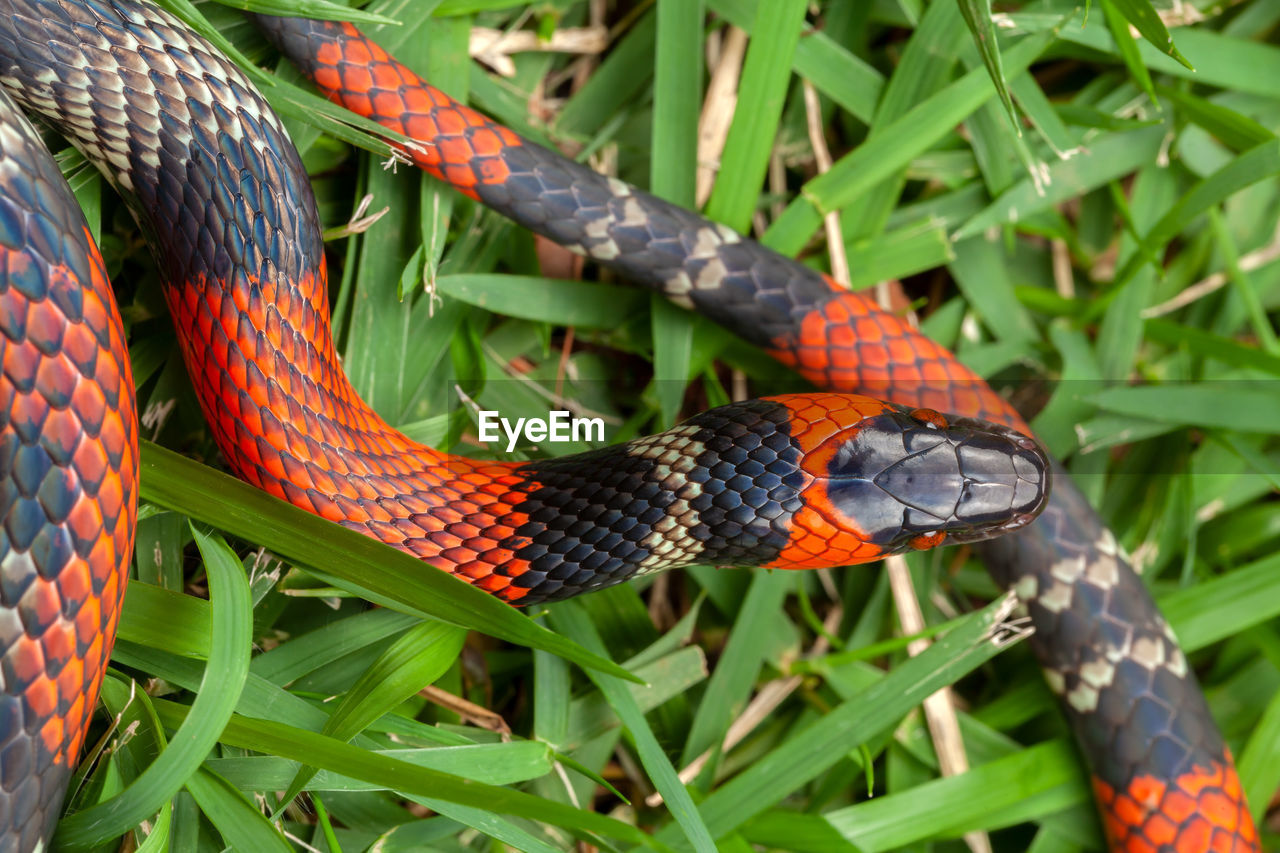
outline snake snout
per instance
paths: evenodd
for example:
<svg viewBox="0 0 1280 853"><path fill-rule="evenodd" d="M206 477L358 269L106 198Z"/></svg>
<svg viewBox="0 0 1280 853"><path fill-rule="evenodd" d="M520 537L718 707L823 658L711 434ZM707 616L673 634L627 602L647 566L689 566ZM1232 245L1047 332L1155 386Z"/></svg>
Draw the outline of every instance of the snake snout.
<svg viewBox="0 0 1280 853"><path fill-rule="evenodd" d="M1023 527L1036 517L1047 501L1050 479L1048 459L1034 441L1006 427L970 419L947 419L934 413L886 413L863 426L838 454L829 488L836 501L861 524L871 540L891 551L930 547L942 544L975 542Z"/></svg>
<svg viewBox="0 0 1280 853"><path fill-rule="evenodd" d="M962 485L955 510L955 518L961 525L951 535L951 541L960 542L976 541L1023 527L1035 518L1047 502L1050 482L1049 460L1033 440L1015 431L982 421L962 420L953 423L953 429L969 431L969 435L954 446Z"/></svg>

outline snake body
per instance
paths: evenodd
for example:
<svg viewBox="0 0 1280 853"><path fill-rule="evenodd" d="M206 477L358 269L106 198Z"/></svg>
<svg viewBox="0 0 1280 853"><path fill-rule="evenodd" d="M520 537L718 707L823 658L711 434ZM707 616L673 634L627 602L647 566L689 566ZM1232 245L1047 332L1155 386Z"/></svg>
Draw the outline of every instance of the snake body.
<svg viewBox="0 0 1280 853"><path fill-rule="evenodd" d="M0 199L0 357L0 471L0 500L4 521L0 536L0 779L0 850L31 850L47 830L80 749L106 667L132 553L137 501L137 418L124 332L106 272L76 201L37 134L7 96L0 91L0 182L8 191Z"/></svg>
<svg viewBox="0 0 1280 853"><path fill-rule="evenodd" d="M871 393L907 406L927 406L981 418L1031 433L1012 406L951 354L870 299L717 224L593 171L516 135L429 85L350 24L259 17L268 36L333 100L429 146L403 149L420 167L527 226L707 316L767 350L820 388ZM1128 851L1257 850L1258 840L1232 761L1175 637L1112 535L1065 472L1058 468L1053 492L1042 516L1025 530L982 545L991 576L1025 600L1036 630L1031 642L1093 769L1093 784L1112 849Z"/></svg>
<svg viewBox="0 0 1280 853"><path fill-rule="evenodd" d="M194 386L228 464L245 479L293 503L419 554L510 601L551 600L692 560L789 566L855 562L952 539L969 540L1025 525L1043 503L1044 461L1021 434L1027 427L1002 398L946 352L861 296L725 228L534 145L433 89L349 25L262 18L265 29L333 99L425 142L419 165L519 221L722 323L832 392L874 392L897 405L829 394L787 396L714 410L668 433L601 453L617 472L608 483L582 473L599 459L512 465L466 461L411 444L360 401L339 368L331 338L320 232L307 178L280 123L233 65L167 15L132 0L2 0L0 79L26 107L50 117L124 192L155 248ZM1108 835L1115 850L1257 850L1257 841L1231 761L1173 636L1106 529L1061 472L1040 520L989 547L991 571L1026 599L1037 628L1036 647L1090 761ZM64 588L60 569L36 566L28 590L11 596L9 565L29 552L5 542L4 739L30 754L31 784L0 772L0 810L7 844L21 850L48 831L109 651L135 499L136 457L122 450L87 494L110 503L99 515L113 524L82 559L90 581ZM112 376L128 378L117 318L93 330L114 348L81 375L105 376L121 433L131 438L133 411ZM33 500L24 465L15 460L5 481L11 507ZM91 247L73 266L79 281L105 280ZM870 493L877 497L866 518L848 518ZM963 417L1001 425L979 429Z"/></svg>

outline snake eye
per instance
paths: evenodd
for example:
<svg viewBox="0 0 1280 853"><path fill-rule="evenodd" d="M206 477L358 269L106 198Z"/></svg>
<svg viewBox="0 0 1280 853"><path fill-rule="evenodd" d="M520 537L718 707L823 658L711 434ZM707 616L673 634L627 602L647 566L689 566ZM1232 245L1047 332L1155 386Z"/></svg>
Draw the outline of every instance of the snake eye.
<svg viewBox="0 0 1280 853"><path fill-rule="evenodd" d="M927 408L918 408L910 411L910 416L924 423L927 427L935 429L946 429L949 425L945 416L935 410Z"/></svg>

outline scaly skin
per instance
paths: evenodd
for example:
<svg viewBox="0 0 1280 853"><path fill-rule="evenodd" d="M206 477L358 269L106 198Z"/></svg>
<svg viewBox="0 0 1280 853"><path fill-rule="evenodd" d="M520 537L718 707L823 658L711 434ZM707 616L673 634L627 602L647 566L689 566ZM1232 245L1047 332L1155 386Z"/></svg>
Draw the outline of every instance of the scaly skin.
<svg viewBox="0 0 1280 853"><path fill-rule="evenodd" d="M952 541L974 541L1027 524L1045 504L1048 462L1030 439L1004 427L837 393L785 395L712 409L663 434L580 456L525 463L478 462L415 444L388 426L353 392L333 351L318 214L300 160L276 117L233 65L167 15L132 0L0 0L0 80L23 104L48 116L124 192L155 251L192 382L220 449L238 475L285 500L407 551L513 603L551 601L693 562L804 568L860 562ZM26 123L10 114L0 133L0 241L3 428L0 432L0 482L4 489L0 626L0 850L30 850L49 830L92 711L114 634L136 514L137 431L127 353L102 266L74 200Z"/></svg>
<svg viewBox="0 0 1280 853"><path fill-rule="evenodd" d="M948 352L868 300L726 228L611 178L606 178L522 138L430 86L349 24L257 17L265 32L332 100L426 145L403 151L423 169L526 226L716 320L746 339L765 348L821 388L881 396L906 406L925 406L990 420L1027 432L1026 425L1010 405ZM1259 842L1230 756L1174 636L1112 536L1061 468L1048 508L1028 530L986 544L984 557L993 576L1025 600L1036 628L1032 643L1091 766L1105 829L1113 851L1176 853L1195 851L1257 851Z"/></svg>
<svg viewBox="0 0 1280 853"><path fill-rule="evenodd" d="M36 133L7 96L0 92L0 186L21 191L0 195L0 491L0 785L0 850L30 850L48 833L81 748L112 647L132 547L137 504L137 422L132 379L123 330L103 264L76 201Z"/></svg>

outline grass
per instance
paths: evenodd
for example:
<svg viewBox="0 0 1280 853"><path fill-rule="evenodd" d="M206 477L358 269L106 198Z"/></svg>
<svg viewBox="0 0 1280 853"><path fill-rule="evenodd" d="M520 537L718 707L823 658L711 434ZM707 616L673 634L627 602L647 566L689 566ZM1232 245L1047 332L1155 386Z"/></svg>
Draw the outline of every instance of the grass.
<svg viewBox="0 0 1280 853"><path fill-rule="evenodd" d="M147 422L144 473L136 565L104 700L100 744L58 836L67 849L98 847L130 828L144 850L559 850L573 847L823 851L960 851L965 833L988 832L995 851L1101 849L1084 772L1027 647L982 642L996 619L1000 593L964 549L917 555L908 561L934 645L909 659L882 568L871 566L817 575L692 569L522 614L374 542L276 503L224 476L184 375L154 271L119 203L83 174L76 182L118 284ZM729 22L752 34L708 212L824 267L823 216L836 215L857 287L896 277L926 331L1016 399L1134 556L1183 641L1237 760L1255 817L1265 818L1280 785L1280 589L1275 311L1280 308L1279 8L1266 0L1177 6L1205 14L1168 31L1143 0L1012 4L993 19L987 2L668 0L609 9L611 48L602 58L520 53L506 78L467 58L471 26L552 31L592 23L580 0L376 0L364 11L402 22L379 38L437 85L514 127L680 203L693 203L706 44ZM713 326L614 282L579 284L572 262L487 210L412 171L383 169L382 142L318 105L286 67L269 91L304 153L327 228L346 224L366 193L389 212L365 233L330 241L336 329L346 368L364 397L409 434L477 456L466 398L509 417L540 415L559 397L606 418L612 441L634 436L731 397L737 372L755 394L797 389L795 377ZM918 704L944 685L953 685L971 772L944 779ZM238 13L206 2L197 13L252 62L276 61ZM816 87L832 169L816 174L800 81ZM749 707L751 724L730 749L719 747ZM676 774L702 757L687 786Z"/></svg>

